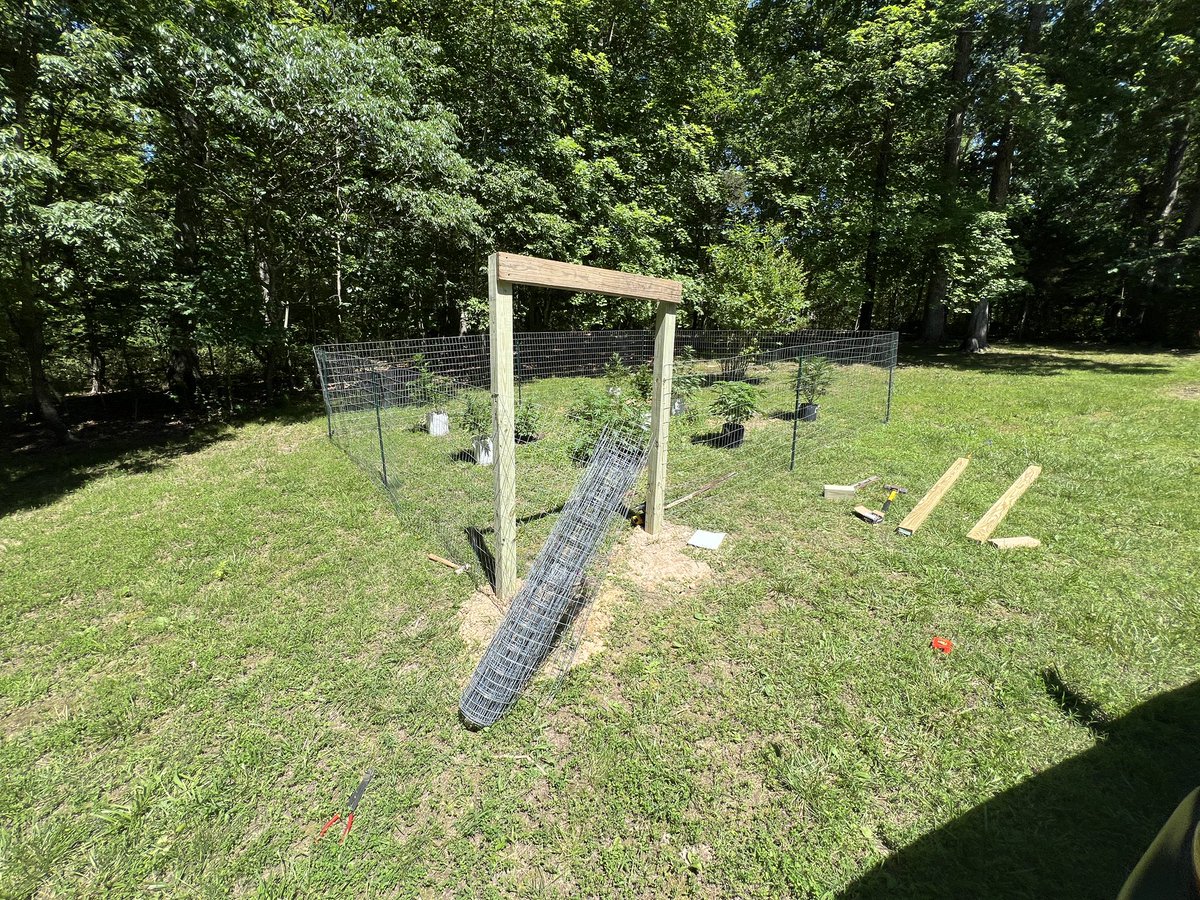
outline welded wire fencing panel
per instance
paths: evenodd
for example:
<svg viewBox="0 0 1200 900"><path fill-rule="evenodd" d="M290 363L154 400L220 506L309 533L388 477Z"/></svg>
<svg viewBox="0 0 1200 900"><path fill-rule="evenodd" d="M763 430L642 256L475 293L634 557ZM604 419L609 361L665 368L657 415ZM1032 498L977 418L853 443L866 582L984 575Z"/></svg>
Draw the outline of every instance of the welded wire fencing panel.
<svg viewBox="0 0 1200 900"><path fill-rule="evenodd" d="M606 429L600 435L584 471L545 542L464 691L460 701L460 710L467 723L483 728L497 721L515 702L590 599L585 580L603 554L607 536L625 508L625 498L645 464L647 444L641 435Z"/></svg>
<svg viewBox="0 0 1200 900"><path fill-rule="evenodd" d="M668 502L695 494L687 508L739 492L763 490L772 479L804 476L807 454L882 424L889 415L897 347L896 333L811 330L796 332L679 330L676 335L667 490ZM490 580L494 514L490 438L490 370L487 334L322 346L315 349L332 440L384 484L399 514L435 537L439 554L465 566L478 585ZM514 335L514 371L516 382L518 574L526 570L549 536L601 433L606 429L647 434L653 378L653 333L647 330L521 333Z"/></svg>

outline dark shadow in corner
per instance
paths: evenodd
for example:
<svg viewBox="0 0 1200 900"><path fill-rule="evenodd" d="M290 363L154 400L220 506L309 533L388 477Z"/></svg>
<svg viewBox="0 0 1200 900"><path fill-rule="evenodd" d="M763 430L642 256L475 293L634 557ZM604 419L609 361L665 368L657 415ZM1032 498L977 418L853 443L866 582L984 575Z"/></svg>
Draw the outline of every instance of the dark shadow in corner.
<svg viewBox="0 0 1200 900"><path fill-rule="evenodd" d="M469 526L464 529L468 542L494 592L496 587L495 576L495 559L487 545L484 532L480 528Z"/></svg>
<svg viewBox="0 0 1200 900"><path fill-rule="evenodd" d="M1089 750L1011 788L897 851L838 895L841 900L875 900L883 898L1053 898L1057 900L1113 900L1138 860L1177 806L1200 782L1200 685L1200 681L1154 697L1104 727L1107 736ZM1077 695L1055 678L1047 678L1047 690L1073 719L1081 716Z"/></svg>
<svg viewBox="0 0 1200 900"><path fill-rule="evenodd" d="M301 422L320 416L324 408L313 402L295 402L234 417L181 416L167 397L155 394L115 394L69 398L63 407L76 440L64 445L57 444L42 426L15 421L5 422L0 432L0 518L20 510L44 506L102 476L114 473L136 474L152 471L176 459L232 437L232 428L252 422Z"/></svg>

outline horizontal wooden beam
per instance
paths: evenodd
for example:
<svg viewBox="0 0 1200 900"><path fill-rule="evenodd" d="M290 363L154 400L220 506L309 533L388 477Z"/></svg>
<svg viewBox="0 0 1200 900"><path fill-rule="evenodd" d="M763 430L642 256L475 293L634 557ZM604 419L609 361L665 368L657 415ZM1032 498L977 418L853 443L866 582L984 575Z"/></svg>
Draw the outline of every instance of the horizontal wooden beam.
<svg viewBox="0 0 1200 900"><path fill-rule="evenodd" d="M619 271L579 265L503 252L497 252L497 272L499 280L520 284L649 300L676 305L681 302L681 283L673 280L625 273Z"/></svg>

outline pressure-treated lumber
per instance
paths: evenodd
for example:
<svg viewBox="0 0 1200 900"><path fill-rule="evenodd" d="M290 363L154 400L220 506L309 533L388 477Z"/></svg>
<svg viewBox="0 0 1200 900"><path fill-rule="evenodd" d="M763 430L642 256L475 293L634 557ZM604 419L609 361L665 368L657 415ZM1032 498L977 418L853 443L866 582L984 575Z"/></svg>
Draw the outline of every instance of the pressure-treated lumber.
<svg viewBox="0 0 1200 900"><path fill-rule="evenodd" d="M986 542L994 547L1002 550L1027 548L1032 549L1042 546L1040 540L1027 536L1020 536L1018 537L996 538L991 538Z"/></svg>
<svg viewBox="0 0 1200 900"><path fill-rule="evenodd" d="M497 276L500 280L514 283L651 300L677 305L681 302L681 283L673 280L625 273L619 271L579 265L501 252L497 256Z"/></svg>
<svg viewBox="0 0 1200 900"><path fill-rule="evenodd" d="M655 328L654 373L651 414L651 428L649 452L645 529L648 534L657 534L663 522L666 484L667 446L671 404L676 311L674 304L661 302L657 306Z"/></svg>
<svg viewBox="0 0 1200 900"><path fill-rule="evenodd" d="M969 458L964 457L957 459L900 523L896 532L903 536L911 536L926 520L945 495L956 482L969 463Z"/></svg>
<svg viewBox="0 0 1200 900"><path fill-rule="evenodd" d="M1020 498L1036 480L1042 471L1039 465L1030 465L993 505L967 534L968 538L982 543L989 539L1000 523Z"/></svg>
<svg viewBox="0 0 1200 900"><path fill-rule="evenodd" d="M490 369L493 415L494 454L493 469L495 533L494 562L495 593L502 602L514 595L516 585L515 406L513 338L512 324L513 288L511 282L499 276L498 254L494 253L489 257L489 301Z"/></svg>

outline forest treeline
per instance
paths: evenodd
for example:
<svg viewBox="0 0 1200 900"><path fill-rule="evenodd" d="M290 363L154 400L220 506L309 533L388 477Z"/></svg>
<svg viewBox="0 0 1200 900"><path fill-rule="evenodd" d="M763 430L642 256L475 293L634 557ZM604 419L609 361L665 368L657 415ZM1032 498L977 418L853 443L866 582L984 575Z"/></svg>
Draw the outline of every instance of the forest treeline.
<svg viewBox="0 0 1200 900"><path fill-rule="evenodd" d="M686 327L887 327L977 350L992 336L1190 344L1200 325L1200 153L1195 146L1200 74L1196 0L898 0L887 5L856 0L575 0L494 2L427 0L193 0L2 0L0 7L0 390L6 403L24 403L62 435L62 392L168 387L182 405L210 402L232 378L254 373L265 395L295 387L310 376L312 343L456 333L485 321L485 256L494 248L684 279ZM528 293L521 305L522 328L618 327L643 320L636 304Z"/></svg>

